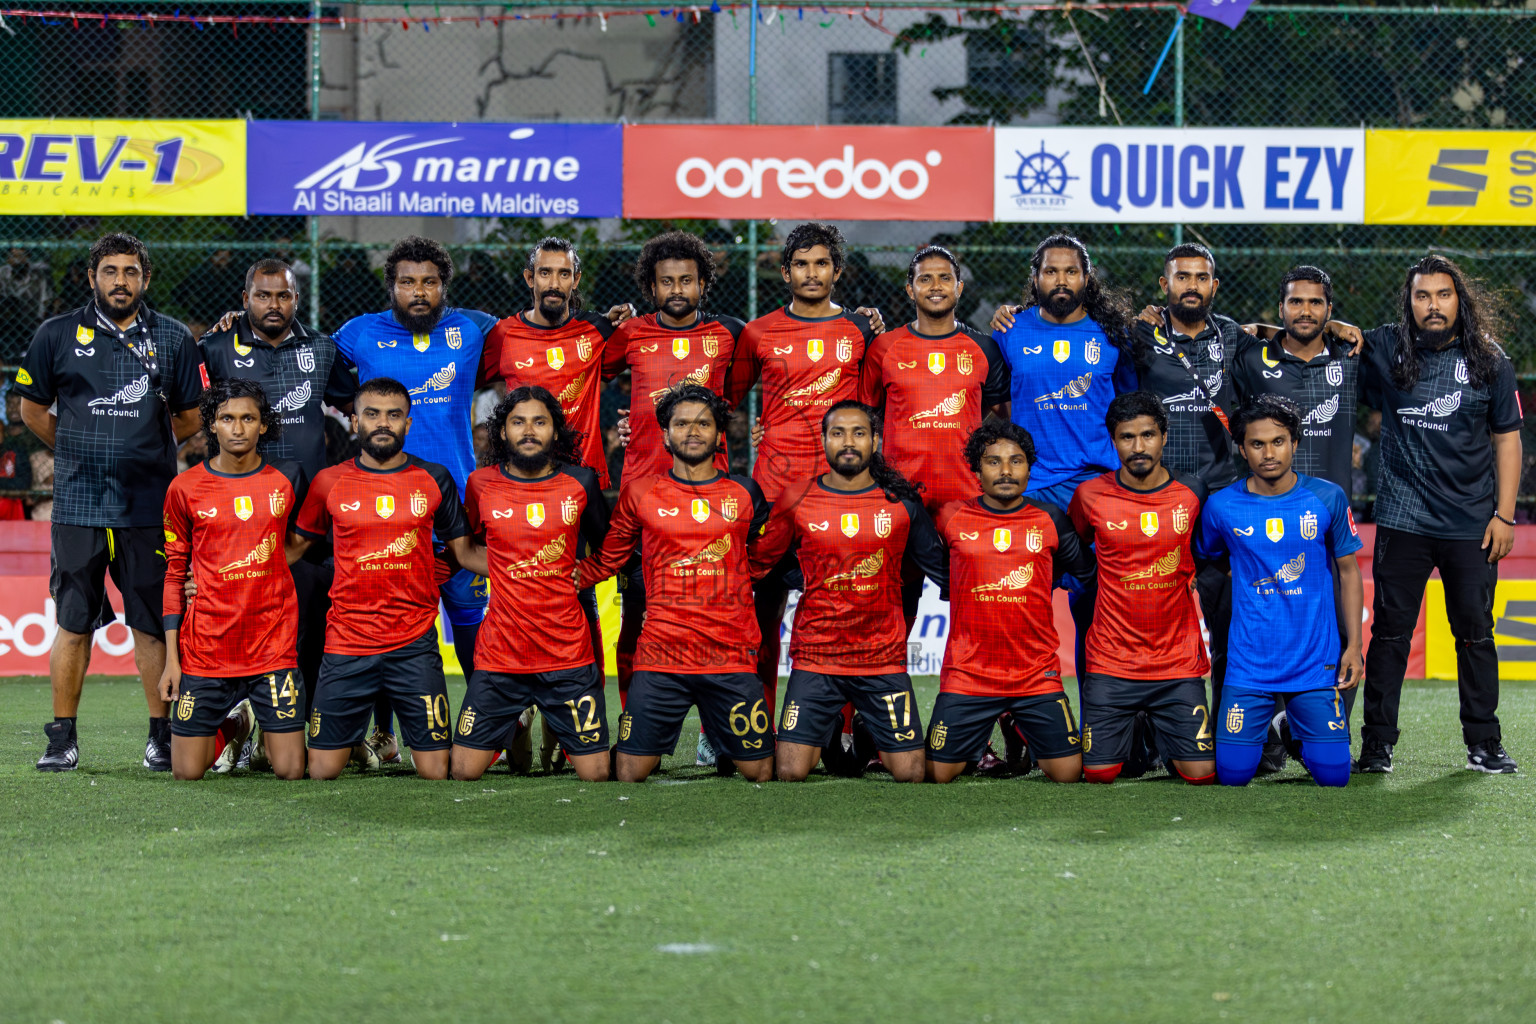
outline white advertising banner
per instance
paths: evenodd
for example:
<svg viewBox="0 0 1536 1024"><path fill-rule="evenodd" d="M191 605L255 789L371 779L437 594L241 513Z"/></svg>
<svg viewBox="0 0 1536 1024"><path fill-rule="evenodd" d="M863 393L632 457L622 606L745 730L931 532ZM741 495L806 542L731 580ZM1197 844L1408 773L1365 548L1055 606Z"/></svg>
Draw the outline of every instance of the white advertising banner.
<svg viewBox="0 0 1536 1024"><path fill-rule="evenodd" d="M1364 223L1365 157L1363 129L1282 128L1018 128L999 128L994 134L994 214L996 221L1072 223Z"/></svg>

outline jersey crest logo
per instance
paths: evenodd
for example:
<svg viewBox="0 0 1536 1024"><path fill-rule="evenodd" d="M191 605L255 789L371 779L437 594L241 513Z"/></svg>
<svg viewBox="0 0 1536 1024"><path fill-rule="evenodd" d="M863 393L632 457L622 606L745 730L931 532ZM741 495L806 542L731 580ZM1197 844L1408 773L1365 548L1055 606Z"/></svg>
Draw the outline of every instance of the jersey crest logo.
<svg viewBox="0 0 1536 1024"><path fill-rule="evenodd" d="M1106 527L1108 531L1125 530L1128 528L1128 521L1123 520L1118 523L1111 521L1106 521Z"/></svg>
<svg viewBox="0 0 1536 1024"><path fill-rule="evenodd" d="M1228 732L1234 734L1241 733L1243 726L1244 710L1241 706L1235 705L1229 708L1225 721L1225 725Z"/></svg>
<svg viewBox="0 0 1536 1024"><path fill-rule="evenodd" d="M314 372L316 368L316 362L314 353L312 349L307 346L298 350L296 354L297 364L301 371L307 373Z"/></svg>
<svg viewBox="0 0 1536 1024"><path fill-rule="evenodd" d="M1066 339L1059 339L1053 342L1052 353L1054 359L1058 362L1064 362L1070 357L1070 341Z"/></svg>
<svg viewBox="0 0 1536 1024"><path fill-rule="evenodd" d="M413 516L420 517L427 515L428 505L428 500L426 494L419 489L412 492L410 496L410 509Z"/></svg>
<svg viewBox="0 0 1536 1024"><path fill-rule="evenodd" d="M562 347L550 347L546 349L546 361L548 366L552 369L558 371L565 365L565 356Z"/></svg>
<svg viewBox="0 0 1536 1024"><path fill-rule="evenodd" d="M817 362L821 360L825 354L825 349L824 340L819 338L807 339L806 349L807 357L813 362Z"/></svg>
<svg viewBox="0 0 1536 1024"><path fill-rule="evenodd" d="M1222 363L1224 356L1224 348L1222 342L1218 341L1213 341L1208 344L1208 354L1210 359L1214 362Z"/></svg>
<svg viewBox="0 0 1536 1024"><path fill-rule="evenodd" d="M1455 377L1458 383L1467 384L1469 380L1467 365L1465 359L1458 358L1455 370Z"/></svg>
<svg viewBox="0 0 1536 1024"><path fill-rule="evenodd" d="M91 345L94 340L94 329L83 326L77 326L76 335L76 339L77 343L87 346Z"/></svg>
<svg viewBox="0 0 1536 1024"><path fill-rule="evenodd" d="M928 744L931 749L937 751L943 748L947 739L947 727L942 721L934 724L930 731Z"/></svg>
<svg viewBox="0 0 1536 1024"><path fill-rule="evenodd" d="M620 717L619 728L620 740L626 740L630 737L632 729L632 718L629 713L625 712Z"/></svg>
<svg viewBox="0 0 1536 1024"><path fill-rule="evenodd" d="M1247 537L1253 535L1253 527L1250 526L1245 528L1232 527L1233 534Z"/></svg>
<svg viewBox="0 0 1536 1024"><path fill-rule="evenodd" d="M562 522L566 525L573 525L576 521L579 511L579 503L574 497L566 496L561 500L561 510Z"/></svg>
<svg viewBox="0 0 1536 1024"><path fill-rule="evenodd" d="M188 692L183 692L177 703L177 716L179 720L186 721L191 718L195 705L195 694Z"/></svg>
<svg viewBox="0 0 1536 1024"><path fill-rule="evenodd" d="M1270 518L1266 520L1266 536L1273 542L1277 543L1284 537L1284 526L1283 519L1279 518Z"/></svg>
<svg viewBox="0 0 1536 1024"><path fill-rule="evenodd" d="M794 729L798 721L799 707L797 703L793 701L789 701L785 705L782 718L782 726L786 731Z"/></svg>
<svg viewBox="0 0 1536 1024"><path fill-rule="evenodd" d="M994 583L977 585L972 588L973 593L1024 589L1032 580L1034 572L1034 563L1032 562L1013 570L1000 580Z"/></svg>
<svg viewBox="0 0 1536 1024"><path fill-rule="evenodd" d="M942 352L928 352L927 366L930 372L936 375L942 374L946 368L946 355Z"/></svg>
<svg viewBox="0 0 1536 1024"><path fill-rule="evenodd" d="M734 522L737 520L739 507L737 499L733 498L723 498L720 502L720 516L727 522Z"/></svg>
<svg viewBox="0 0 1536 1024"><path fill-rule="evenodd" d="M781 348L776 346L771 347L774 355L790 355L793 351L793 345Z"/></svg>
<svg viewBox="0 0 1536 1024"><path fill-rule="evenodd" d="M525 516L530 526L535 527L541 526L545 520L545 508L543 503L530 503L525 506Z"/></svg>
<svg viewBox="0 0 1536 1024"><path fill-rule="evenodd" d="M961 540L973 541L979 539L979 532L970 532L960 531L959 536Z"/></svg>
<svg viewBox="0 0 1536 1024"><path fill-rule="evenodd" d="M659 349L659 342L649 347L641 346L637 350L642 354L649 354L657 352Z"/></svg>
<svg viewBox="0 0 1536 1024"><path fill-rule="evenodd" d="M828 521L822 521L820 524L812 522L806 524L809 532L824 532L830 528Z"/></svg>
<svg viewBox="0 0 1536 1024"><path fill-rule="evenodd" d="M455 350L460 349L462 345L462 332L460 327L448 327L445 332L445 337L448 347Z"/></svg>
<svg viewBox="0 0 1536 1024"><path fill-rule="evenodd" d="M1261 351L1261 361L1268 367L1273 368L1279 365L1279 360L1271 358L1270 351L1266 344Z"/></svg>
<svg viewBox="0 0 1536 1024"><path fill-rule="evenodd" d="M1334 387L1338 387L1342 385L1343 379L1343 369L1342 364L1337 361L1332 361L1327 365L1325 374L1328 384Z"/></svg>
<svg viewBox="0 0 1536 1024"><path fill-rule="evenodd" d="M1090 364L1098 364L1101 353L1101 348L1097 338L1090 338L1085 347L1085 357Z"/></svg>
<svg viewBox="0 0 1536 1024"><path fill-rule="evenodd" d="M957 368L960 374L965 375L969 375L973 372L974 366L973 356L968 352L963 351L957 354Z"/></svg>
<svg viewBox="0 0 1536 1024"><path fill-rule="evenodd" d="M719 347L719 342L717 337L711 333L706 333L702 339L701 344L705 357L713 359L718 355Z"/></svg>
<svg viewBox="0 0 1536 1024"><path fill-rule="evenodd" d="M376 497L376 514L380 517L386 519L390 518L395 512L395 500L393 495L380 495Z"/></svg>
<svg viewBox="0 0 1536 1024"><path fill-rule="evenodd" d="M860 527L860 516L856 513L846 513L841 515L840 520L840 528L844 535L850 538L854 537L858 534Z"/></svg>
<svg viewBox="0 0 1536 1024"><path fill-rule="evenodd" d="M1149 511L1140 513L1139 521L1140 527L1145 536L1150 538L1155 536L1159 532L1160 526L1159 517L1157 511Z"/></svg>
<svg viewBox="0 0 1536 1024"><path fill-rule="evenodd" d="M1181 504L1172 510L1172 523L1175 533L1183 535L1190 530L1190 512Z"/></svg>
<svg viewBox="0 0 1536 1024"><path fill-rule="evenodd" d="M897 361L896 365L899 370L914 369L916 368L918 364L916 360L909 362L905 362Z"/></svg>
<svg viewBox="0 0 1536 1024"><path fill-rule="evenodd" d="M672 340L672 353L675 359L686 359L690 353L690 343L688 337L677 337Z"/></svg>
<svg viewBox="0 0 1536 1024"><path fill-rule="evenodd" d="M458 735L469 736L472 732L476 716L476 713L472 706L466 705L461 711L457 727Z"/></svg>
<svg viewBox="0 0 1536 1024"><path fill-rule="evenodd" d="M711 508L707 499L700 499L696 498L691 501L690 506L690 512L693 519L697 522L702 524L709 519L711 512Z"/></svg>
<svg viewBox="0 0 1536 1024"><path fill-rule="evenodd" d="M234 499L234 510L237 517L243 521L248 521L254 513L254 504L250 496L246 495L238 496Z"/></svg>
<svg viewBox="0 0 1536 1024"><path fill-rule="evenodd" d="M393 339L381 340L377 342L377 346L381 349L395 348L397 344L397 341Z"/></svg>
<svg viewBox="0 0 1536 1024"><path fill-rule="evenodd" d="M1025 537L1025 545L1026 549L1033 553L1040 553L1043 549L1043 531L1036 527L1031 527L1026 530Z"/></svg>
<svg viewBox="0 0 1536 1024"><path fill-rule="evenodd" d="M576 345L579 359L583 362L588 361L591 357L593 349L592 343L587 335L583 334L578 339Z"/></svg>
<svg viewBox="0 0 1536 1024"><path fill-rule="evenodd" d="M1311 540L1316 537L1318 521L1317 516L1311 512L1307 512L1302 515L1300 519L1300 534L1303 539Z"/></svg>
<svg viewBox="0 0 1536 1024"><path fill-rule="evenodd" d="M893 522L891 513L882 507L873 517L876 535L880 538L886 538L891 534Z"/></svg>
<svg viewBox="0 0 1536 1024"><path fill-rule="evenodd" d="M675 507L670 509L660 508L657 509L658 516L662 517L677 516L679 513L679 509Z"/></svg>
<svg viewBox="0 0 1536 1024"><path fill-rule="evenodd" d="M430 345L430 334L413 334L412 343L416 351L421 352L426 352Z"/></svg>
<svg viewBox="0 0 1536 1024"><path fill-rule="evenodd" d="M847 362L852 359L852 340L845 338L838 340L837 347L837 357L840 362Z"/></svg>
<svg viewBox="0 0 1536 1024"><path fill-rule="evenodd" d="M1006 552L1012 547L1012 533L1011 529L1005 528L994 528L992 539L994 548L1000 552Z"/></svg>
<svg viewBox="0 0 1536 1024"><path fill-rule="evenodd" d="M237 341L236 341L233 346L236 353L242 356L247 356L251 354L253 350L251 346L244 345Z"/></svg>

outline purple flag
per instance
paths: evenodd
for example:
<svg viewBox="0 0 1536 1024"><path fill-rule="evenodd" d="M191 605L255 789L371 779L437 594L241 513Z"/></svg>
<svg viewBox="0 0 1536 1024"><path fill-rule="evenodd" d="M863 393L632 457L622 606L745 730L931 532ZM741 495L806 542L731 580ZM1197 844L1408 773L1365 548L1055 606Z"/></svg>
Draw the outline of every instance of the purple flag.
<svg viewBox="0 0 1536 1024"><path fill-rule="evenodd" d="M1187 13L1220 22L1230 29L1236 29L1254 0L1188 0Z"/></svg>

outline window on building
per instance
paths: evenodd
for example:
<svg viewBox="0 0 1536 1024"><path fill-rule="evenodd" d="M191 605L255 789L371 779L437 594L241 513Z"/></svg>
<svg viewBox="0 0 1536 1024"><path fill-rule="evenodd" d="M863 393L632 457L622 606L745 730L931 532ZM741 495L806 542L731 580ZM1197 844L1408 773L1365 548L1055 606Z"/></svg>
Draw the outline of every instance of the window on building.
<svg viewBox="0 0 1536 1024"><path fill-rule="evenodd" d="M864 124L895 123L897 119L897 76L896 55L889 52L829 53L828 92L828 122L834 124Z"/></svg>

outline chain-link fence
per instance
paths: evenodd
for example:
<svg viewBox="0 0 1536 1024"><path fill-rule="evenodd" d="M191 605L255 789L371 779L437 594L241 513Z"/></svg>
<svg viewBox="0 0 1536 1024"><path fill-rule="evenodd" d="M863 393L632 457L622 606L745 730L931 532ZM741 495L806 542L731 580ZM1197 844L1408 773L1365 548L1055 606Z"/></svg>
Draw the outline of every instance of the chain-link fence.
<svg viewBox="0 0 1536 1024"><path fill-rule="evenodd" d="M1256 5L1237 31L1190 17L1150 91L1142 89L1180 10L1168 3L995 6L967 3L758 6L753 61L752 7L715 2L662 8L624 3L344 4L142 0L126 18L113 4L57 1L8 6L0 39L10 59L0 93L2 117L203 118L683 122L1287 126L1302 145L1309 127L1528 128L1536 125L1536 10L1485 2L1422 6ZM83 258L89 241L107 229L130 229L150 243L157 263L151 301L197 326L238 302L244 266L263 255L287 256L317 297L316 320L328 329L385 301L378 266L394 238L418 232L447 241L461 262L453 301L502 315L523 307L526 295L517 271L528 241L550 232L572 235L584 248L586 301L596 307L634 298L628 271L639 242L668 225L652 221L548 221L371 217L52 217L0 216L6 256L0 267L0 361L15 362L38 321L87 297ZM1082 236L1113 282L1153 301L1163 252L1177 240L1202 240L1219 256L1220 310L1241 319L1274 319L1279 275L1297 261L1320 264L1335 276L1339 316L1369 324L1393 319L1405 265L1431 248L1452 253L1503 294L1511 309L1508 348L1521 371L1536 372L1536 250L1516 228L1378 226L849 223L851 265L841 284L843 302L881 307L891 323L911 314L902 286L906 256L924 241L944 240L962 254L970 283L962 313L979 325L997 303L1020 294L1027 253L1046 232L1063 227ZM711 306L744 318L786 298L776 267L778 224L689 222L719 253L725 266ZM261 174L262 153L252 152L249 173Z"/></svg>

